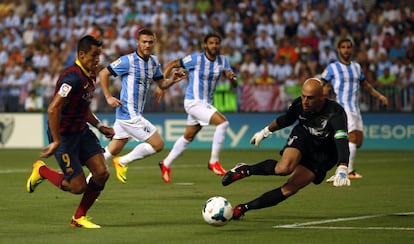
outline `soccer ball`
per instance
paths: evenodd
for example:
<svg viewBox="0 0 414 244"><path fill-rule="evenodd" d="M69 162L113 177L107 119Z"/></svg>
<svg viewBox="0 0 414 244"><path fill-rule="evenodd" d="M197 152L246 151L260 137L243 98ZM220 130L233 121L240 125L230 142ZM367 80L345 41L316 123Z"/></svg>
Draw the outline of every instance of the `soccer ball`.
<svg viewBox="0 0 414 244"><path fill-rule="evenodd" d="M230 203L226 198L219 196L216 196L209 198L204 205L202 209L202 215L205 221L206 222L211 225L216 226L222 226L229 222L233 214L233 209Z"/></svg>

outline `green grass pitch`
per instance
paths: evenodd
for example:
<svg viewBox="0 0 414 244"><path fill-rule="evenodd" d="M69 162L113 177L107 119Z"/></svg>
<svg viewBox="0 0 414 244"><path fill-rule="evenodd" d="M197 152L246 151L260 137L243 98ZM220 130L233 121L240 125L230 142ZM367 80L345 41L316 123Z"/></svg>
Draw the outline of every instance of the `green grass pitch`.
<svg viewBox="0 0 414 244"><path fill-rule="evenodd" d="M165 151L129 165L127 185L117 182L112 165L110 166L111 176L103 192L88 214L93 217L95 223L102 225L101 230L71 229L69 223L81 197L60 191L45 180L31 195L25 191L26 180L31 171L32 162L38 158L39 150L12 150L0 149L0 184L1 188L0 221L0 243L112 243L116 244L133 243L310 243L406 243L414 241L414 151L359 151L357 155L356 168L365 178L353 180L350 187L336 188L325 182L318 186L310 185L294 196L274 207L248 212L242 221L233 221L222 227L209 226L202 220L201 209L204 203L209 197L219 195L226 197L233 206L250 200L284 183L288 177L254 176L225 187L221 186L221 178L206 169L210 151L188 149L173 165L172 181L169 185L162 181L157 162L169 152ZM221 153L222 164L227 170L239 162L255 163L268 158L279 158L278 151L252 149L239 151L226 150ZM44 161L53 168L58 168L53 157Z"/></svg>

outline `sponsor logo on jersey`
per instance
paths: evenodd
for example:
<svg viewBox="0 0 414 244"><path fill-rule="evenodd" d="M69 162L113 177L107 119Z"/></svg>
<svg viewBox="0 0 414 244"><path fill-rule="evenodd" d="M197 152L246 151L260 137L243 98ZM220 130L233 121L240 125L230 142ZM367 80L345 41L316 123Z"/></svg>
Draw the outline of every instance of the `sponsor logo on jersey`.
<svg viewBox="0 0 414 244"><path fill-rule="evenodd" d="M192 59L190 55L187 56L182 59L183 63L187 63L191 61Z"/></svg>
<svg viewBox="0 0 414 244"><path fill-rule="evenodd" d="M289 138L287 143L289 146L293 144L294 140L298 139L298 137L296 136L292 136L294 137L289 137Z"/></svg>
<svg viewBox="0 0 414 244"><path fill-rule="evenodd" d="M119 57L118 59L112 62L111 65L112 67L116 67L117 66L121 63L121 59Z"/></svg>
<svg viewBox="0 0 414 244"><path fill-rule="evenodd" d="M62 85L59 90L58 93L61 97L67 97L70 92L72 88L72 86L68 85L70 84L65 83L63 84Z"/></svg>

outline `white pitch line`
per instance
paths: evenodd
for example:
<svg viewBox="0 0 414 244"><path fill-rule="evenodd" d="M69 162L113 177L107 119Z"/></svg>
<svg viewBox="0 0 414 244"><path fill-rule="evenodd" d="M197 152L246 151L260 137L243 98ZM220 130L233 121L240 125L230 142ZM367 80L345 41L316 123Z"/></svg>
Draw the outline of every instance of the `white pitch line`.
<svg viewBox="0 0 414 244"><path fill-rule="evenodd" d="M299 229L321 229L340 230L355 230L353 229L362 230L393 230L410 231L414 231L414 228L408 227L342 227L324 226L300 226L296 227L292 227L292 228ZM280 228L278 227L273 227L276 228Z"/></svg>
<svg viewBox="0 0 414 244"><path fill-rule="evenodd" d="M386 214L372 215L362 216L343 218L330 219L319 221L315 221L302 223L298 223L285 225L278 225L271 227L274 228L306 228L303 226L309 226L323 224L327 223L340 222L348 221L365 219L382 217L400 215L414 215L414 212L408 212L406 213L400 213ZM323 228L321 227L314 227L317 228ZM305 227L308 228L310 227ZM360 227L363 228L365 227ZM407 228L410 229L412 228Z"/></svg>
<svg viewBox="0 0 414 244"><path fill-rule="evenodd" d="M0 174L5 174L20 173L25 173L30 172L30 168L26 169L12 169L0 170Z"/></svg>

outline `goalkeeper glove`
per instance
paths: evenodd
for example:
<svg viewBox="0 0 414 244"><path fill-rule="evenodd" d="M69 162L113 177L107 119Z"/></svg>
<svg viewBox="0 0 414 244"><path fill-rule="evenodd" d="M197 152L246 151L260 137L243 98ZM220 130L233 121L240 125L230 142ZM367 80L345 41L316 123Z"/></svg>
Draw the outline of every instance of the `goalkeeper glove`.
<svg viewBox="0 0 414 244"><path fill-rule="evenodd" d="M259 146L261 142L264 138L266 138L272 134L272 133L269 129L267 125L265 128L258 132L254 134L250 141L250 144L254 144L255 146Z"/></svg>
<svg viewBox="0 0 414 244"><path fill-rule="evenodd" d="M347 166L343 165L339 165L336 170L333 182L333 185L337 187L346 186L350 186L350 181L348 177L348 170Z"/></svg>

